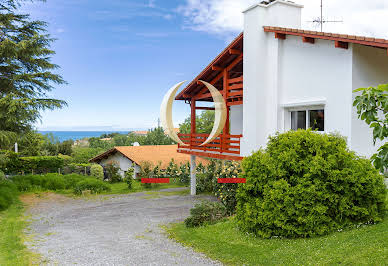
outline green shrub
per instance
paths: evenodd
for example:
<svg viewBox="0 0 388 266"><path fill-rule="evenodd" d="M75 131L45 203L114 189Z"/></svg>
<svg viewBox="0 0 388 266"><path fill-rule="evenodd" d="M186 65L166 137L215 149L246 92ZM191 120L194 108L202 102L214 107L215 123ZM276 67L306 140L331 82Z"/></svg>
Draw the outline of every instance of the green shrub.
<svg viewBox="0 0 388 266"><path fill-rule="evenodd" d="M64 175L65 174L74 174L87 175L90 173L90 169L92 165L93 164L83 163L71 163L67 165L63 168Z"/></svg>
<svg viewBox="0 0 388 266"><path fill-rule="evenodd" d="M133 180L134 170L133 168L129 168L126 172L125 175L124 182L126 182L128 187L128 189L132 189L133 184Z"/></svg>
<svg viewBox="0 0 388 266"><path fill-rule="evenodd" d="M40 190L53 190L53 191L66 189L70 189L74 188L76 184L80 181L85 179L85 176L76 174L62 175L55 173L43 175L23 175L15 176L11 179L16 186L19 191L23 192L27 191Z"/></svg>
<svg viewBox="0 0 388 266"><path fill-rule="evenodd" d="M117 183L123 180L120 174L119 173L120 169L116 162L109 162L105 167L108 178L110 183Z"/></svg>
<svg viewBox="0 0 388 266"><path fill-rule="evenodd" d="M24 192L24 191L41 190L61 190L66 188L66 183L63 175L55 174L47 174L45 175L24 175L14 176L12 179L19 191Z"/></svg>
<svg viewBox="0 0 388 266"><path fill-rule="evenodd" d="M5 180L5 176L4 172L0 170L0 181Z"/></svg>
<svg viewBox="0 0 388 266"><path fill-rule="evenodd" d="M196 227L201 226L207 224L213 224L227 216L227 211L224 205L221 204L217 202L203 202L199 204L196 204L190 211L191 216L185 219L184 223L185 223L186 227Z"/></svg>
<svg viewBox="0 0 388 266"><path fill-rule="evenodd" d="M10 205L17 201L18 194L16 186L11 182L10 181L0 180L0 211L7 209Z"/></svg>
<svg viewBox="0 0 388 266"><path fill-rule="evenodd" d="M24 170L22 171L29 172L33 171L36 173L43 173L58 172L58 169L63 167L64 163L64 159L58 156L34 156L32 157L20 157L21 162L23 166L18 170Z"/></svg>
<svg viewBox="0 0 388 266"><path fill-rule="evenodd" d="M233 161L217 161L216 164L215 175L214 173L215 178L213 178L213 187L214 193L226 208L229 214L234 214L235 212L237 202L236 197L237 190L240 185L235 183L218 183L218 178L238 178L241 173L241 166L240 162Z"/></svg>
<svg viewBox="0 0 388 266"><path fill-rule="evenodd" d="M63 176L65 184L65 189L70 189L74 188L76 184L80 181L84 180L86 177L84 175L74 174L68 174Z"/></svg>
<svg viewBox="0 0 388 266"><path fill-rule="evenodd" d="M144 161L140 163L140 178L152 178L153 174L152 170L153 168L153 166L151 162L147 161ZM150 183L142 183L141 185L145 188L151 188L152 186L152 184Z"/></svg>
<svg viewBox="0 0 388 266"><path fill-rule="evenodd" d="M103 181L93 178L85 178L84 180L80 181L75 185L74 189L74 193L78 195L82 195L82 191L89 190L93 193L100 193L105 191L109 191L111 190L109 186Z"/></svg>
<svg viewBox="0 0 388 266"><path fill-rule="evenodd" d="M98 179L103 180L104 178L103 167L101 165L97 164L93 164L90 168L90 175L97 178Z"/></svg>
<svg viewBox="0 0 388 266"><path fill-rule="evenodd" d="M310 130L299 130L276 135L270 138L266 149L257 152L243 160L243 177L247 178L247 183L239 187L237 195L237 224L243 230L266 238L274 236L293 237L305 237L328 234L330 232L358 224L373 223L381 221L385 214L385 197L386 191L383 178L371 164L369 160L358 157L347 149L346 142L341 136L315 133Z"/></svg>

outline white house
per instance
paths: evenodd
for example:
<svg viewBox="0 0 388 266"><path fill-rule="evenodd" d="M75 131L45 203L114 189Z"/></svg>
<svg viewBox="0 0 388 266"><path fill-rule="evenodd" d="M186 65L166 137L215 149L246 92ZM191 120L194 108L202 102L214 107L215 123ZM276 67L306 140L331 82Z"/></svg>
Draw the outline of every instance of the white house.
<svg viewBox="0 0 388 266"><path fill-rule="evenodd" d="M140 167L143 162L148 162L155 166L160 165L160 169L166 169L171 160L173 159L175 163L179 165L190 161L190 156L185 154L177 153L177 145L146 145L144 146L118 146L111 149L89 160L91 162L97 163L103 166L113 163L117 165L120 169L119 172L122 177L124 177L125 172L132 167L134 170L134 178L136 178L141 169ZM207 160L200 158L200 162L206 164Z"/></svg>
<svg viewBox="0 0 388 266"><path fill-rule="evenodd" d="M372 130L362 121L357 118L356 109L351 105L355 97L354 89L388 83L388 40L340 34L301 30L301 18L302 6L292 2L279 0L271 2L261 2L244 11L244 31L191 82L176 96L176 100L183 100L191 105L192 126L196 110L212 109L208 107L199 106L201 102L213 102L211 94L199 80L207 81L219 89L227 104L228 118L223 133L209 145L199 146L198 139L205 140L208 135L196 134L194 125L190 134L179 134L180 138L190 146L179 145L178 151L187 154L233 160L239 160L266 145L269 135L293 129L312 127L322 132L336 132L346 137L349 147L361 155L369 157L377 150L379 143L374 147L372 140Z"/></svg>
<svg viewBox="0 0 388 266"><path fill-rule="evenodd" d="M192 112L203 109L212 109L198 106L201 101L212 102L211 95L199 80L207 81L219 89L227 103L229 117L225 130L228 134L221 135L217 140L220 147L199 149L198 145L180 146L178 150L184 153L227 159L238 160L265 146L269 135L293 129L313 127L323 132L337 132L346 137L350 148L359 154L369 157L377 150L372 141L372 132L366 124L358 119L356 110L352 105L355 96L354 89L388 83L388 40L338 34L301 30L301 13L303 6L287 1L278 0L267 4L257 4L244 11L244 31L195 78L192 82L177 95L176 100L184 100L191 104ZM178 135L187 142L193 137L183 134ZM191 133L195 135L195 127Z"/></svg>

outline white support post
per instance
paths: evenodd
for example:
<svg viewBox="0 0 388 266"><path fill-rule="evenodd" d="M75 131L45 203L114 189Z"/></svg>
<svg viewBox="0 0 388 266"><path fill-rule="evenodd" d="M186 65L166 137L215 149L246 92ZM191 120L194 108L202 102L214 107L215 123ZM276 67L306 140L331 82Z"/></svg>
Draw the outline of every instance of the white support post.
<svg viewBox="0 0 388 266"><path fill-rule="evenodd" d="M190 155L191 161L190 169L191 183L191 194L192 196L196 195L196 156L194 155Z"/></svg>

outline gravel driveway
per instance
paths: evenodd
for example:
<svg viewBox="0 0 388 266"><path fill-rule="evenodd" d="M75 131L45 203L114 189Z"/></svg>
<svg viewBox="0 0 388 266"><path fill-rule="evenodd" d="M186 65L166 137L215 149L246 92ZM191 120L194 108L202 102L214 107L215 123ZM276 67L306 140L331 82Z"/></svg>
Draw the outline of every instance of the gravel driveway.
<svg viewBox="0 0 388 266"><path fill-rule="evenodd" d="M34 241L26 243L31 250L42 255L44 262L50 265L174 265L212 265L219 264L167 238L163 233L160 225L181 221L189 215L190 208L197 202L208 197L195 196L169 196L158 193L154 194L135 193L126 195L110 196L101 196L84 199L75 199L57 195L50 199L44 199L31 206L28 211L31 216L30 233L33 237ZM178 188L169 191L182 189Z"/></svg>

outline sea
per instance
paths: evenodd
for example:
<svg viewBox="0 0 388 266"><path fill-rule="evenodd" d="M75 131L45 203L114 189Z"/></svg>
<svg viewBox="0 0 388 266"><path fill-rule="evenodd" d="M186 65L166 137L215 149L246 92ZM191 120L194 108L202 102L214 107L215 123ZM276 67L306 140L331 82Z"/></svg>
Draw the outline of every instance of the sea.
<svg viewBox="0 0 388 266"><path fill-rule="evenodd" d="M44 135L47 134L52 133L54 137L58 139L61 143L62 142L66 140L77 140L85 138L96 137L98 137L104 134L114 133L127 134L130 132L128 131L38 131L38 133L40 133Z"/></svg>

